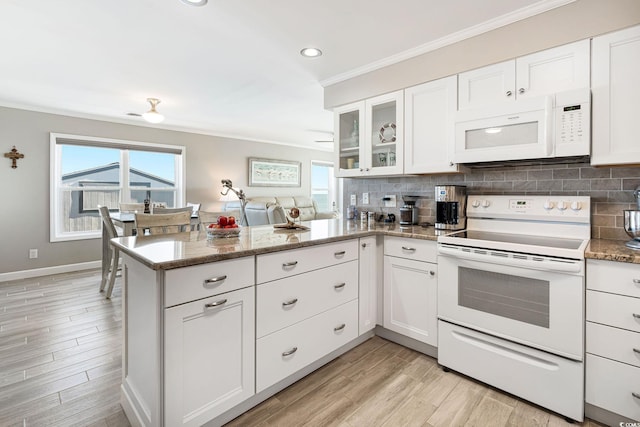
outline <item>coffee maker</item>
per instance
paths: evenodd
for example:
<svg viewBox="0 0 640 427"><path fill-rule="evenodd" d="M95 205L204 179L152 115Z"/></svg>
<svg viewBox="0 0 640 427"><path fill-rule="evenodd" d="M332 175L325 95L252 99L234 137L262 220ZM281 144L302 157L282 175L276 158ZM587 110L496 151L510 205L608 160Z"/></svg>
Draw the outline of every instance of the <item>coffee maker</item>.
<svg viewBox="0 0 640 427"><path fill-rule="evenodd" d="M404 204L400 209L400 225L409 225L418 224L419 215L418 214L418 209L416 206L418 196L402 196Z"/></svg>
<svg viewBox="0 0 640 427"><path fill-rule="evenodd" d="M435 186L436 216L435 229L460 230L466 228L466 186L450 185Z"/></svg>

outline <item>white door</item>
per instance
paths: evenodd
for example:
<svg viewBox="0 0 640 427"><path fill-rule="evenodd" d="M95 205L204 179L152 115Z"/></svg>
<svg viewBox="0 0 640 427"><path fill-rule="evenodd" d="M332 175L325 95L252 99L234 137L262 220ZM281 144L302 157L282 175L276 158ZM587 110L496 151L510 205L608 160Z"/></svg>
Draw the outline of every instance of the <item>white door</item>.
<svg viewBox="0 0 640 427"><path fill-rule="evenodd" d="M536 97L576 89L590 88L590 39L580 41L550 49L516 59L516 99L522 99Z"/></svg>
<svg viewBox="0 0 640 427"><path fill-rule="evenodd" d="M488 105L499 104L515 100L515 61L511 60L458 74L458 107L460 110L481 107Z"/></svg>
<svg viewBox="0 0 640 427"><path fill-rule="evenodd" d="M457 76L451 76L441 79L405 89L405 149L404 172L408 174L419 173L431 173L458 172L458 165L452 162L455 142L455 124L454 120L457 107Z"/></svg>
<svg viewBox="0 0 640 427"><path fill-rule="evenodd" d="M638 102L640 98L640 25L628 29L594 38L592 42L592 146L591 165L632 164L640 163L640 143L638 139L637 122L640 115L640 106Z"/></svg>
<svg viewBox="0 0 640 427"><path fill-rule="evenodd" d="M437 264L423 262L388 256L384 256L384 327L390 330L431 345L437 346Z"/></svg>
<svg viewBox="0 0 640 427"><path fill-rule="evenodd" d="M380 267L378 260L378 253L377 240L375 236L370 236L359 239L360 246L359 261L359 333L360 335L374 328L378 322L378 312L377 308L378 304L378 271Z"/></svg>
<svg viewBox="0 0 640 427"><path fill-rule="evenodd" d="M165 350L164 371L165 375L164 400L166 426L199 426L245 400L254 394L255 386L254 378L255 342L254 322L255 316L255 289L251 287L165 309Z"/></svg>

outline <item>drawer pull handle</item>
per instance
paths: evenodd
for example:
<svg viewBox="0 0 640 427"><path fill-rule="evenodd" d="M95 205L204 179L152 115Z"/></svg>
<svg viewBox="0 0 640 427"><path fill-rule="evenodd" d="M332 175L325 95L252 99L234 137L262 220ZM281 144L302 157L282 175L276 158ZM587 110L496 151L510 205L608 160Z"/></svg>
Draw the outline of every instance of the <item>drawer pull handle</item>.
<svg viewBox="0 0 640 427"><path fill-rule="evenodd" d="M283 302L282 305L284 307L290 306L295 304L299 301L298 300L297 298L293 298L293 299Z"/></svg>
<svg viewBox="0 0 640 427"><path fill-rule="evenodd" d="M632 394L631 392L632 396L636 398L636 399L640 399L640 393L632 392Z"/></svg>
<svg viewBox="0 0 640 427"><path fill-rule="evenodd" d="M227 299L223 299L223 300L216 301L212 303L209 303L205 304L205 308L212 308L220 306L226 303L227 301Z"/></svg>
<svg viewBox="0 0 640 427"><path fill-rule="evenodd" d="M344 329L346 327L346 323L345 325L344 323L336 327L334 327L334 331L337 332Z"/></svg>
<svg viewBox="0 0 640 427"><path fill-rule="evenodd" d="M406 251L414 252L417 249L410 247L402 246L402 249Z"/></svg>
<svg viewBox="0 0 640 427"><path fill-rule="evenodd" d="M284 357L289 356L295 353L298 349L297 347L293 347L293 348L282 353L283 358Z"/></svg>
<svg viewBox="0 0 640 427"><path fill-rule="evenodd" d="M636 313L633 313L633 317L637 319L640 319L640 314Z"/></svg>
<svg viewBox="0 0 640 427"><path fill-rule="evenodd" d="M346 251L338 251L340 252L335 252L334 255L336 257L344 256L346 253Z"/></svg>
<svg viewBox="0 0 640 427"><path fill-rule="evenodd" d="M224 275L220 276L207 279L204 281L203 286L208 287L207 285L212 285L225 280L226 278L227 280L227 275Z"/></svg>
<svg viewBox="0 0 640 427"><path fill-rule="evenodd" d="M633 279L633 283L636 284L640 284L640 279Z"/></svg>
<svg viewBox="0 0 640 427"><path fill-rule="evenodd" d="M343 282L343 283L338 284L334 285L334 289L339 290L337 289L341 289L345 287L346 283Z"/></svg>
<svg viewBox="0 0 640 427"><path fill-rule="evenodd" d="M366 248L367 244L365 243L363 243L361 244L362 248Z"/></svg>
<svg viewBox="0 0 640 427"><path fill-rule="evenodd" d="M429 271L430 276L435 276L435 271Z"/></svg>
<svg viewBox="0 0 640 427"><path fill-rule="evenodd" d="M636 348L633 348L633 350L635 353L640 354L640 349Z"/></svg>
<svg viewBox="0 0 640 427"><path fill-rule="evenodd" d="M287 262L282 264L282 267L285 268L292 267L296 266L298 262L297 261L293 261L291 262Z"/></svg>

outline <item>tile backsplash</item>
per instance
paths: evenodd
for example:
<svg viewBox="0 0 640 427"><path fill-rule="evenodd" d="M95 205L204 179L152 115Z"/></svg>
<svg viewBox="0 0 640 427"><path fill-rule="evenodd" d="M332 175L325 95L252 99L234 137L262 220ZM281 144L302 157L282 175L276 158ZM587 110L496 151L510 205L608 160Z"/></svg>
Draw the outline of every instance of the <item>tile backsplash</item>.
<svg viewBox="0 0 640 427"><path fill-rule="evenodd" d="M576 164L541 164L526 166L506 166L477 169L467 169L465 173L377 178L344 178L343 189L343 204L345 212L351 194L357 194L358 209L399 215L399 209L402 204L402 195L419 196L418 202L420 221L433 223L435 218L434 186L439 185L454 184L467 186L467 194L510 194L591 196L592 238L624 240L629 239L624 230L623 209L637 209L633 194L633 190L640 185L640 167L593 167L586 163ZM384 208L382 199L386 195L397 195L396 208ZM369 193L369 205L362 205L362 195L365 191Z"/></svg>

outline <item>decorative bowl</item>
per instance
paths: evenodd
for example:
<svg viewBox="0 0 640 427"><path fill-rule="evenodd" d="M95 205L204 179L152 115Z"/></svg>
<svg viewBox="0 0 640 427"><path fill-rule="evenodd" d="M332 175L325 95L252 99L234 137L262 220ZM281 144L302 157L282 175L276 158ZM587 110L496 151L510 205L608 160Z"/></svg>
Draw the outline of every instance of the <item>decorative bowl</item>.
<svg viewBox="0 0 640 427"><path fill-rule="evenodd" d="M241 225L236 228L211 228L207 227L206 230L208 238L229 238L238 237L241 231Z"/></svg>
<svg viewBox="0 0 640 427"><path fill-rule="evenodd" d="M634 249L640 249L640 210L624 210L624 227L625 231L633 240L626 243L626 247L627 246Z"/></svg>

